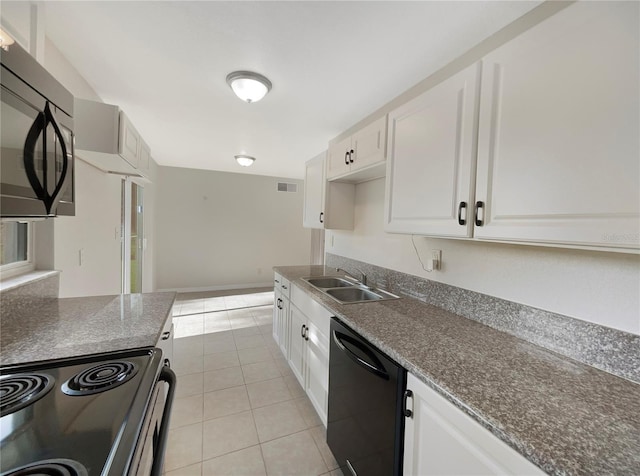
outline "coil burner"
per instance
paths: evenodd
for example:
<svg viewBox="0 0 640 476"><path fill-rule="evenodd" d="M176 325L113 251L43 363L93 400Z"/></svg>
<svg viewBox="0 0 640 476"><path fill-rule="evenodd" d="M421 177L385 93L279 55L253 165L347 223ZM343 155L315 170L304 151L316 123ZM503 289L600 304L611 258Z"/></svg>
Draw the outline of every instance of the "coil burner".
<svg viewBox="0 0 640 476"><path fill-rule="evenodd" d="M84 466L76 461L65 459L52 459L48 460L38 461L11 471L5 475L7 476L88 476L88 472Z"/></svg>
<svg viewBox="0 0 640 476"><path fill-rule="evenodd" d="M74 376L62 385L62 392L68 395L75 396L89 395L102 392L119 386L126 382L135 376L138 370L136 365L128 361L112 361L100 364L87 369Z"/></svg>
<svg viewBox="0 0 640 476"><path fill-rule="evenodd" d="M7 377L0 380L0 416L4 416L10 414L27 406L41 398L49 392L53 385L54 379L44 374L33 373L27 374L18 374Z"/></svg>

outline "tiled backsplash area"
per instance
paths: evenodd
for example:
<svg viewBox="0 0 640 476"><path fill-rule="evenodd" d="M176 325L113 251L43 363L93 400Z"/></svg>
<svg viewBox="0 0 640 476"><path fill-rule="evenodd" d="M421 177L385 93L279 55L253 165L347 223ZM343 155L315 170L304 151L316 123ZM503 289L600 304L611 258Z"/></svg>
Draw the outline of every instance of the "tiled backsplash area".
<svg viewBox="0 0 640 476"><path fill-rule="evenodd" d="M367 274L369 282L400 295L406 295L505 332L560 354L627 379L640 383L640 336L609 328L577 319L426 279L336 255L326 253L325 266L342 268L358 276L358 269Z"/></svg>

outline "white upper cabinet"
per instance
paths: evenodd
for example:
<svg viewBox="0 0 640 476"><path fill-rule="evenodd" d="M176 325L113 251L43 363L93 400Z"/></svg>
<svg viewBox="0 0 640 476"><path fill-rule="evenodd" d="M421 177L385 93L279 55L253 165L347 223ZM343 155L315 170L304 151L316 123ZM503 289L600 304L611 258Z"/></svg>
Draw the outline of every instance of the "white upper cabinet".
<svg viewBox="0 0 640 476"><path fill-rule="evenodd" d="M303 226L308 228L329 229L353 229L354 215L355 185L351 184L327 182L325 176L325 159L326 153L323 153L313 159L307 161L305 171Z"/></svg>
<svg viewBox="0 0 640 476"><path fill-rule="evenodd" d="M304 205L303 226L309 228L324 228L324 206L325 184L325 158L324 153L319 156L306 162L305 167L304 192Z"/></svg>
<svg viewBox="0 0 640 476"><path fill-rule="evenodd" d="M120 154L129 164L138 169L139 158L142 141L140 136L127 116L120 110L119 152Z"/></svg>
<svg viewBox="0 0 640 476"><path fill-rule="evenodd" d="M637 252L640 247L640 6L638 2L584 2L572 4L486 55L479 64L462 71L389 113L387 180L385 207L385 231L411 233L443 237L471 237L475 239Z"/></svg>
<svg viewBox="0 0 640 476"><path fill-rule="evenodd" d="M386 158L386 141L387 119L385 115L349 137L329 146L328 160L326 172L328 180L337 180L355 183L384 176L384 165Z"/></svg>
<svg viewBox="0 0 640 476"><path fill-rule="evenodd" d="M640 115L640 44L639 31L640 5L636 2L577 2L486 56L483 63L480 122L479 128L476 200L482 207L474 235L483 239L636 249L640 247L640 151L639 147Z"/></svg>
<svg viewBox="0 0 640 476"><path fill-rule="evenodd" d="M104 171L109 172L114 172L135 177L148 178L151 158L150 148L144 141L124 112L117 106L94 101L76 98L74 102L75 150L78 157Z"/></svg>
<svg viewBox="0 0 640 476"><path fill-rule="evenodd" d="M350 163L351 145L351 137L349 137L340 142L329 146L327 167L326 169L328 179L343 175L348 173L351 167Z"/></svg>
<svg viewBox="0 0 640 476"><path fill-rule="evenodd" d="M473 198L473 193L476 152L478 87L480 64L476 64L451 77L390 113L388 135L388 155L386 179L385 230L391 232L460 237L471 237L473 224L467 218Z"/></svg>

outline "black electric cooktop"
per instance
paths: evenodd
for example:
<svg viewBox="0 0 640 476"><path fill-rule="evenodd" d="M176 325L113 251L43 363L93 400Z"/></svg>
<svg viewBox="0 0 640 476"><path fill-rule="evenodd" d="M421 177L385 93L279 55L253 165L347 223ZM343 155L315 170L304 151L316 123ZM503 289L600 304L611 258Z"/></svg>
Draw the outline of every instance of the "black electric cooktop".
<svg viewBox="0 0 640 476"><path fill-rule="evenodd" d="M135 448L161 364L161 352L149 348L40 363L5 367L0 368L0 476L35 475L123 475L129 472Z"/></svg>

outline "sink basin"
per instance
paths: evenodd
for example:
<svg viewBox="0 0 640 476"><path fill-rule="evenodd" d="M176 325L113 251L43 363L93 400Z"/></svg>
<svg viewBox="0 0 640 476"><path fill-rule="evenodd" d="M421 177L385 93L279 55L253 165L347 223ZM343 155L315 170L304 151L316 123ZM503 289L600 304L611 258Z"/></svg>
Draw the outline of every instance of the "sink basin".
<svg viewBox="0 0 640 476"><path fill-rule="evenodd" d="M340 288L328 289L323 291L328 295L337 301L343 304L348 303L375 301L390 299L396 299L399 297L381 290L372 290L357 286L347 288Z"/></svg>
<svg viewBox="0 0 640 476"><path fill-rule="evenodd" d="M314 287L319 291L327 295L336 301L341 304L358 303L394 299L398 299L399 297L380 289L369 287L362 284L356 281L337 276L312 276L310 277L300 278Z"/></svg>
<svg viewBox="0 0 640 476"><path fill-rule="evenodd" d="M321 277L317 278L302 278L310 284L318 288L326 289L329 288L342 288L354 286L354 283L347 280L341 278L329 277Z"/></svg>

